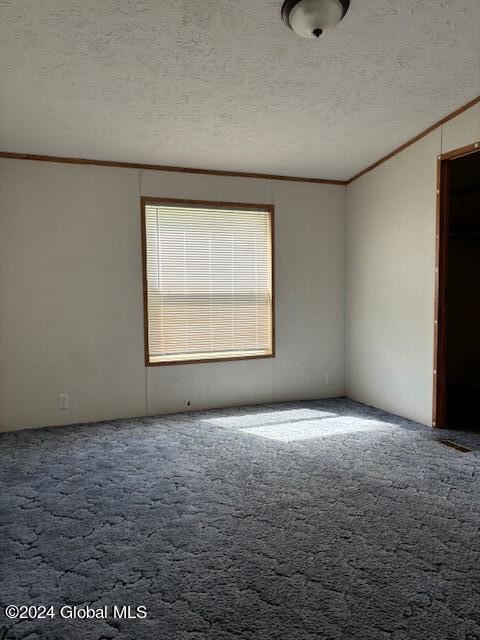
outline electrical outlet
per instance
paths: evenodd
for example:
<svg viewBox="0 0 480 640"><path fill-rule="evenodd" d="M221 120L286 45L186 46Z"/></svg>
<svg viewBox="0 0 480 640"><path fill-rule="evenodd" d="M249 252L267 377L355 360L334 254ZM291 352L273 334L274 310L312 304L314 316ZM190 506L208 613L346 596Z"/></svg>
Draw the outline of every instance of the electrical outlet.
<svg viewBox="0 0 480 640"><path fill-rule="evenodd" d="M68 409L69 407L69 395L66 393L60 393L58 397L58 405L60 409Z"/></svg>
<svg viewBox="0 0 480 640"><path fill-rule="evenodd" d="M325 372L325 385L332 385L332 374L330 371L326 371L328 372Z"/></svg>

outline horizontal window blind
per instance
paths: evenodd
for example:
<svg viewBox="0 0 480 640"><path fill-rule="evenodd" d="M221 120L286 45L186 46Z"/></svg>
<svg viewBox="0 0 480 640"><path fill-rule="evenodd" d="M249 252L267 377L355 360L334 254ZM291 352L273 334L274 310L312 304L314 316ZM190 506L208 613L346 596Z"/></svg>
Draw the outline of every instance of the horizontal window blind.
<svg viewBox="0 0 480 640"><path fill-rule="evenodd" d="M272 223L270 211L241 208L169 203L144 202L147 327L148 337L148 360L149 364L267 356L273 353L272 326Z"/></svg>

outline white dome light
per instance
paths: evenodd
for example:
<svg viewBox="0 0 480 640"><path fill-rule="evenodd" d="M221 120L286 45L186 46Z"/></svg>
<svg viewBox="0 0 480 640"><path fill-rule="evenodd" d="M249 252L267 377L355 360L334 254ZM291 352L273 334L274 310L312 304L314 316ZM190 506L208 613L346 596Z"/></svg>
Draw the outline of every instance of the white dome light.
<svg viewBox="0 0 480 640"><path fill-rule="evenodd" d="M282 10L282 15L285 23L299 35L306 38L319 38L324 32L333 28L340 22L345 15L349 7L349 0L285 0Z"/></svg>

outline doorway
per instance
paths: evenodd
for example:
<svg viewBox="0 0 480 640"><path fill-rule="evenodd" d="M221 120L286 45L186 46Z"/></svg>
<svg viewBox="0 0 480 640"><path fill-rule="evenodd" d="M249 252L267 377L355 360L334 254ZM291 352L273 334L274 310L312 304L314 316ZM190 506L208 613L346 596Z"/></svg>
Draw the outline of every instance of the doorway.
<svg viewBox="0 0 480 640"><path fill-rule="evenodd" d="M480 415L478 409L478 400L480 396L480 144L477 143L439 157L438 173L437 239L435 345L434 382L434 426L480 431Z"/></svg>

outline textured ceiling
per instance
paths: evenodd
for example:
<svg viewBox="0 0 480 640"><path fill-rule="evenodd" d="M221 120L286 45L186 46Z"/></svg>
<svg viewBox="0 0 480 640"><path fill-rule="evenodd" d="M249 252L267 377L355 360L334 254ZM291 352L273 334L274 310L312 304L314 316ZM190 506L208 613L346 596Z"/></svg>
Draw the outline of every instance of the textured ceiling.
<svg viewBox="0 0 480 640"><path fill-rule="evenodd" d="M283 25L280 15L282 0L0 0L0 150L44 154L341 179L347 178L480 93L480 0L353 0L347 15L337 28L317 41L301 39Z"/></svg>

